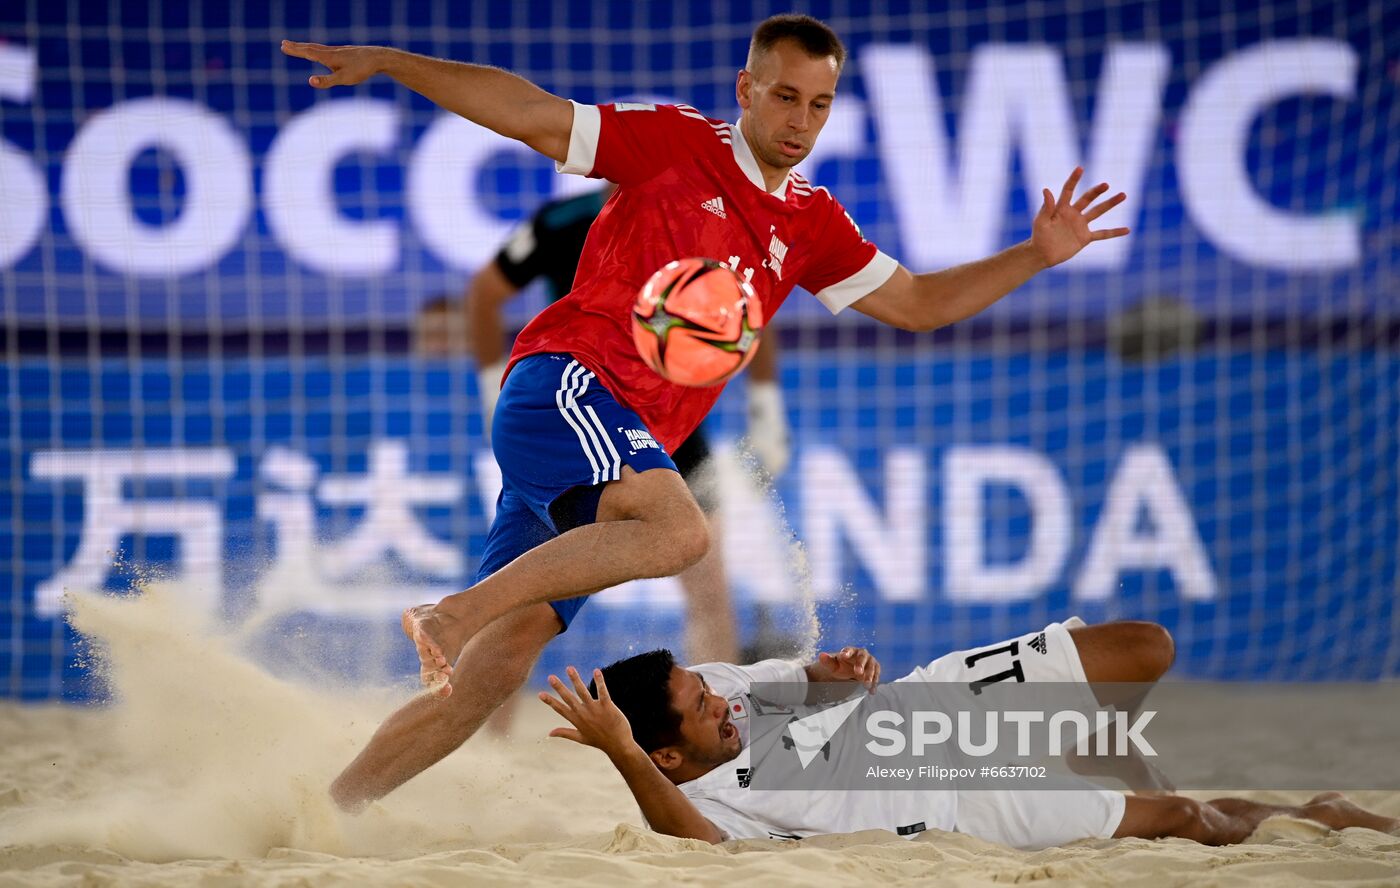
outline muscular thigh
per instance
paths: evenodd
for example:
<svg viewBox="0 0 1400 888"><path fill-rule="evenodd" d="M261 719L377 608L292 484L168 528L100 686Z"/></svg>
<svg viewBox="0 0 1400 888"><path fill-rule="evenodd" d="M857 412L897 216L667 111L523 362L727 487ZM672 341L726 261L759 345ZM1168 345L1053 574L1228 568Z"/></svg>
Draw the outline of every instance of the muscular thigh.
<svg viewBox="0 0 1400 888"><path fill-rule="evenodd" d="M681 475L675 471L660 468L637 473L629 467L623 467L621 479L605 486L598 503L597 521L633 519L654 519L672 516L682 520L704 520L699 505Z"/></svg>
<svg viewBox="0 0 1400 888"><path fill-rule="evenodd" d="M595 520L603 491L614 486L630 488L624 481L624 475L649 475L661 469L675 475L675 464L634 412L620 404L594 375L570 356L549 354L526 357L513 367L502 390L493 422L493 452L501 470L503 489L530 507L542 523L558 534Z"/></svg>

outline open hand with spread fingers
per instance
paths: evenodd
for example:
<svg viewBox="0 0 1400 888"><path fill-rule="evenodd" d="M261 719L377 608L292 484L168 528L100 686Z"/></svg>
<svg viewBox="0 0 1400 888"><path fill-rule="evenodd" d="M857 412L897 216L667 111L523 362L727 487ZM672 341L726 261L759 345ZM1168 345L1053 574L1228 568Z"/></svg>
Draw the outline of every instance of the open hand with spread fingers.
<svg viewBox="0 0 1400 888"><path fill-rule="evenodd" d="M1108 183L1100 183L1074 200L1074 193L1084 172L1082 167L1077 167L1065 183L1057 201L1048 188L1043 188L1043 205L1034 219L1031 243L1047 267L1054 266L1070 259L1091 242L1126 236L1130 231L1127 227L1093 230L1089 228L1090 223L1124 201L1127 195L1120 192L1113 197L1093 203L1110 189Z"/></svg>
<svg viewBox="0 0 1400 888"><path fill-rule="evenodd" d="M540 691L539 698L574 727L552 729L548 736L567 739L596 748L611 756L627 751L636 745L629 723L624 713L613 703L601 670L595 669L593 675L597 692L596 699L574 667L569 665L567 672L572 689L554 674L548 675L548 681L558 697Z"/></svg>

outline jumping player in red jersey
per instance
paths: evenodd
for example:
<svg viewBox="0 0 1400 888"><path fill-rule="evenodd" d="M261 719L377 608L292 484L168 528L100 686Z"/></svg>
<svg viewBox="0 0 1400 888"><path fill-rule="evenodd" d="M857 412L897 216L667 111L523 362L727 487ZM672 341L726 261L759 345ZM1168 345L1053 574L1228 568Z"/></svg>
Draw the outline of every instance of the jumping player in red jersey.
<svg viewBox="0 0 1400 888"><path fill-rule="evenodd" d="M1125 199L1101 184L1075 198L1082 169L1072 172L1057 198L1046 188L1030 239L980 261L916 276L867 241L835 198L791 170L809 154L829 115L846 53L834 31L808 16L783 15L759 24L735 88L742 115L736 125L709 119L690 107L641 104L581 105L561 98L501 69L433 59L389 48L282 42L283 53L325 65L331 72L310 77L312 87L350 86L382 73L461 116L551 157L561 171L610 179L620 185L589 233L573 291L537 316L518 337L493 421L493 449L503 474L503 491L476 583L465 591L404 613L404 629L418 649L423 680L435 693L419 696L391 716L332 786L333 797L346 808L380 797L459 747L500 703L524 683L540 649L566 626L587 595L632 579L673 575L701 558L708 548L706 520L667 454L697 426L720 392L670 385L644 366L632 343L627 323L636 291L655 269L678 257L719 258L751 281L770 317L796 285L811 291L834 313L849 307L904 330L929 331L975 314L1050 266L1066 261L1093 241L1127 235L1127 228L1092 231L1089 224Z"/></svg>

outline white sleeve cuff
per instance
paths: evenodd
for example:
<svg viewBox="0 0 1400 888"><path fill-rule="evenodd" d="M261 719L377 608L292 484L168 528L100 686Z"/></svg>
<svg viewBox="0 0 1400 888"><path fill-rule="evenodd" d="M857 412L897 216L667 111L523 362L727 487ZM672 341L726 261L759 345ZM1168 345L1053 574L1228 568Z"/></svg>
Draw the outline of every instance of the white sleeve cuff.
<svg viewBox="0 0 1400 888"><path fill-rule="evenodd" d="M816 293L816 298L822 302L833 315L838 313L860 299L882 286L894 273L899 263L893 258L877 250L871 260L859 271L847 278Z"/></svg>
<svg viewBox="0 0 1400 888"><path fill-rule="evenodd" d="M564 163L556 162L556 172L587 176L594 170L600 134L601 116L598 107L594 105L585 105L571 101L573 108L573 119L568 149L567 157Z"/></svg>
<svg viewBox="0 0 1400 888"><path fill-rule="evenodd" d="M806 703L808 679L803 663L796 660L771 659L737 668L746 674L747 682L750 689L755 682L769 684L764 693L764 698L776 704L794 706Z"/></svg>

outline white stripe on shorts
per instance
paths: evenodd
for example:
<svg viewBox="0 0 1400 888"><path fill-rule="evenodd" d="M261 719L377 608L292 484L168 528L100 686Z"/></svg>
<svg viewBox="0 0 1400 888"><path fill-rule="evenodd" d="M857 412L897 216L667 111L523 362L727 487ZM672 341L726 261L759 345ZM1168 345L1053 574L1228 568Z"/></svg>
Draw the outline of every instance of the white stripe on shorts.
<svg viewBox="0 0 1400 888"><path fill-rule="evenodd" d="M590 405L585 405L584 409L594 425L598 429L611 456L611 468L609 476L603 480L620 480L621 459L606 430L596 413Z"/></svg>
<svg viewBox="0 0 1400 888"><path fill-rule="evenodd" d="M580 365L582 373L577 377L581 383L581 387L573 396L568 405L574 416L588 434L600 465L599 473L595 478L594 484L617 479L620 475L620 459L601 423L597 419L591 407L580 408L578 402L585 394L595 375ZM604 448L612 454L611 463ZM583 409L592 417L591 424Z"/></svg>
<svg viewBox="0 0 1400 888"><path fill-rule="evenodd" d="M591 448L588 437L570 412L569 407L573 405L575 394L573 390L578 384L578 380L570 378L576 369L584 369L572 360L562 373L560 387L556 393L556 405L563 418L574 431L579 440L581 447L593 470L593 484L599 483L600 465Z"/></svg>

